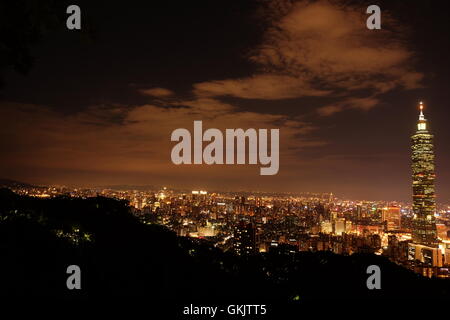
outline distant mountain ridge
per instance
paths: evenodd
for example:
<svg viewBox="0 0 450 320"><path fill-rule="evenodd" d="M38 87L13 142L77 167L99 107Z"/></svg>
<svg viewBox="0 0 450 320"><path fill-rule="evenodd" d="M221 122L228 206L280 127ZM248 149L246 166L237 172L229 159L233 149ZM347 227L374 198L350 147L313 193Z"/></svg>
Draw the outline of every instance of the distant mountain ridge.
<svg viewBox="0 0 450 320"><path fill-rule="evenodd" d="M36 186L31 184L14 180L10 179L2 179L4 178L0 179L0 187L8 187L6 188L15 187L36 187Z"/></svg>
<svg viewBox="0 0 450 320"><path fill-rule="evenodd" d="M138 190L142 191L149 190L157 190L162 188L160 186L159 188L152 185L101 185L99 186L91 187L94 189L102 189L121 190Z"/></svg>

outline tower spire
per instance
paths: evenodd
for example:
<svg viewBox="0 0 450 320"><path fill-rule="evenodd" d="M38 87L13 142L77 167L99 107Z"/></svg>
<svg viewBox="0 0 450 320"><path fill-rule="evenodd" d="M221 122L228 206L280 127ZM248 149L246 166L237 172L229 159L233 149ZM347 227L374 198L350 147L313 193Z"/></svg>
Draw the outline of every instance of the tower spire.
<svg viewBox="0 0 450 320"><path fill-rule="evenodd" d="M419 104L420 113L419 115L419 119L417 125L417 129L420 131L426 131L427 129L427 122L424 116L423 110L424 106L422 100Z"/></svg>
<svg viewBox="0 0 450 320"><path fill-rule="evenodd" d="M420 111L419 120L425 120L425 118L423 112L423 107L424 109L423 103L421 100L419 104Z"/></svg>

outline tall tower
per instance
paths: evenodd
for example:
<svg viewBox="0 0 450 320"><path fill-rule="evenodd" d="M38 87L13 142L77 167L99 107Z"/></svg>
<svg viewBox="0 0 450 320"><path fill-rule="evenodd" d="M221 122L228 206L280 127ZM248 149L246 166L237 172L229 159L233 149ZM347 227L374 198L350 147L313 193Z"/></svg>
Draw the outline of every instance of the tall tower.
<svg viewBox="0 0 450 320"><path fill-rule="evenodd" d="M414 218L413 219L413 229L412 238L414 243L432 246L437 246L437 235L435 219L434 215L436 210L435 199L435 187L434 183L435 177L433 135L429 133L426 120L423 113L423 103L420 101L420 113L416 133L411 137L412 141L412 173L413 205Z"/></svg>

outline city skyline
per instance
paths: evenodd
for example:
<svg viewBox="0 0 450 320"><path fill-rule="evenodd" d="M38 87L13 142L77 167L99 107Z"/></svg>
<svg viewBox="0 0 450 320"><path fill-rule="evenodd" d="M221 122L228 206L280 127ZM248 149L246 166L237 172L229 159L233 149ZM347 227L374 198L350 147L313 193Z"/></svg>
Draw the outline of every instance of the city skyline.
<svg viewBox="0 0 450 320"><path fill-rule="evenodd" d="M41 185L95 186L108 185L166 185L178 188L238 191L335 193L343 198L411 202L409 136L413 134L418 102L423 100L435 136L437 202L450 203L450 151L445 147L450 135L447 126L449 93L448 89L448 20L444 15L446 2L438 13L431 4L416 1L414 6L400 1L381 1L382 30L368 30L365 26L367 4L362 1L312 1L248 2L244 5L220 1L213 5L203 2L197 7L186 4L121 8L121 4L111 4L106 8L90 3L79 3L84 16L82 32L70 32L63 28L45 34L38 43L29 47L34 64L25 77L6 69L2 74L5 85L1 88L0 129L3 138L1 142L0 177ZM175 166L170 160L170 133L177 128L190 128L195 120L203 121L206 128L280 128L280 157L278 174L262 178L256 165ZM110 16L119 17L126 12L125 16L112 22ZM414 21L434 21L419 24Z"/></svg>
<svg viewBox="0 0 450 320"><path fill-rule="evenodd" d="M180 237L194 242L198 239L219 249L239 257L250 257L272 255L295 256L304 252L331 252L338 255L349 256L356 254L367 254L382 256L405 268L429 278L449 278L450 252L450 205L436 205L434 184L435 174L434 136L424 113L424 104L420 101L416 132L411 137L412 204L396 202L356 201L336 198L333 194L277 195L263 195L250 192L219 193L197 190L186 192L165 187L159 190L142 190L97 188L91 189L56 187L36 187L11 183L10 188L14 193L1 188L1 194L29 200L58 201L70 199L88 201L112 198L144 225L158 225L166 227ZM59 237L67 239L75 245L92 242L95 234L75 225L70 229L57 229L53 232ZM195 249L187 251L195 257ZM24 214L9 210L19 216Z"/></svg>
<svg viewBox="0 0 450 320"><path fill-rule="evenodd" d="M85 303L99 306L103 312L124 306L124 311L170 319L231 318L240 317L282 319L327 309L336 316L344 310L392 310L416 309L410 303L432 310L446 309L437 302L450 299L450 132L449 127L450 71L450 2L441 0L237 0L160 1L18 0L0 2L0 263L0 296L24 306L43 297L51 309L61 301L80 306Z"/></svg>

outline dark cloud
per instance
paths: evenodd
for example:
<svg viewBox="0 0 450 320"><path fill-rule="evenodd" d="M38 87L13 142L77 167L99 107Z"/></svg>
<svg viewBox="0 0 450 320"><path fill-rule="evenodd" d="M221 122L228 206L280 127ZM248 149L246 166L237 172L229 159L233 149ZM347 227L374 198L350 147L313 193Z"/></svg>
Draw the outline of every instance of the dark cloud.
<svg viewBox="0 0 450 320"><path fill-rule="evenodd" d="M434 19L436 11L433 7L423 19L407 4L399 5L400 1L389 1L396 10L391 13L387 5L382 6L382 30L366 30L366 7L355 1L322 0L316 1L273 0L257 1L243 9L240 2L218 1L195 9L189 4L170 5L160 12L155 4L150 11L137 7L127 7L127 15L111 24L111 16L120 16L123 8L118 4L107 9L100 6L90 11L95 19L104 15L98 43L81 45L63 33L61 37L42 44L43 50L30 77L12 79L0 107L1 158L0 175L32 182L94 184L170 183L182 187L213 187L219 189L331 191L364 197L409 196L409 135L414 128L416 101L424 97L430 101L431 128L436 131L438 160L444 163L445 142L449 138L445 128L448 76L445 72L448 53L447 34L443 31L448 19ZM258 166L174 166L170 160L170 133L177 128L192 128L193 120L202 120L205 128L280 128L280 173L272 177L260 177ZM438 73L431 90L429 74ZM412 22L397 19L403 11ZM447 181L441 168L438 181ZM417 33L406 32L405 22Z"/></svg>

